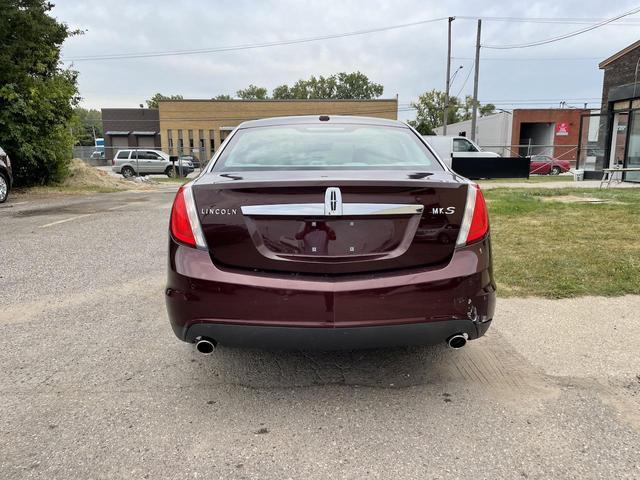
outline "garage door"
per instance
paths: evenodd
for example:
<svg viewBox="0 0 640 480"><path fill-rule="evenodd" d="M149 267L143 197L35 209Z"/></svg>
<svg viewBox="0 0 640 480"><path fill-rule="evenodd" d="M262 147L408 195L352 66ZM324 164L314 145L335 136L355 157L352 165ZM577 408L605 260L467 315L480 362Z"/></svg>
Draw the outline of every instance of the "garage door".
<svg viewBox="0 0 640 480"><path fill-rule="evenodd" d="M128 136L124 135L117 135L111 137L111 148L109 148L109 152L107 152L106 157L109 160L113 158L116 154L119 149L125 149L129 147Z"/></svg>
<svg viewBox="0 0 640 480"><path fill-rule="evenodd" d="M155 140L154 136L138 136L138 146L142 148L149 148L154 149L155 147Z"/></svg>
<svg viewBox="0 0 640 480"><path fill-rule="evenodd" d="M129 148L128 136L122 136L116 136L112 137L112 145L116 150L119 149Z"/></svg>

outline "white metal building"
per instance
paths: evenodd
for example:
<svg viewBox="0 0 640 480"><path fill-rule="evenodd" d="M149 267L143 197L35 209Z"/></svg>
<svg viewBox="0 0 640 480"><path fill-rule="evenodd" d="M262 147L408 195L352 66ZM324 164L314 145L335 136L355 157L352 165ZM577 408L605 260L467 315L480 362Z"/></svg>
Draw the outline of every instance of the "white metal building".
<svg viewBox="0 0 640 480"><path fill-rule="evenodd" d="M503 111L497 113L485 116L479 117L476 124L476 142L483 150L496 152L502 156L513 156L507 147L512 144L512 116L511 112ZM471 137L471 119L453 124L447 125L447 135L450 135ZM439 127L435 129L436 135L442 135L443 127Z"/></svg>

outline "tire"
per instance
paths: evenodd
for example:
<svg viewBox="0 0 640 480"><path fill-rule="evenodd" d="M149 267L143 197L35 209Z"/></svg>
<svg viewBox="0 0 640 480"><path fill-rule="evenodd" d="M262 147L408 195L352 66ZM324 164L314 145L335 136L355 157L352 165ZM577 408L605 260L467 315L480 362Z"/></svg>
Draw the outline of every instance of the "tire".
<svg viewBox="0 0 640 480"><path fill-rule="evenodd" d="M555 166L551 169L550 174L551 175L558 175L562 172L561 171L560 167L556 166Z"/></svg>
<svg viewBox="0 0 640 480"><path fill-rule="evenodd" d="M9 184L8 179L4 174L0 173L0 203L4 203L7 200L9 192Z"/></svg>
<svg viewBox="0 0 640 480"><path fill-rule="evenodd" d="M174 178L177 177L177 171L175 170L170 166L165 170L165 174L170 178Z"/></svg>
<svg viewBox="0 0 640 480"><path fill-rule="evenodd" d="M134 175L135 177L135 172L133 168L129 166L125 166L121 169L121 173L124 178L132 178Z"/></svg>

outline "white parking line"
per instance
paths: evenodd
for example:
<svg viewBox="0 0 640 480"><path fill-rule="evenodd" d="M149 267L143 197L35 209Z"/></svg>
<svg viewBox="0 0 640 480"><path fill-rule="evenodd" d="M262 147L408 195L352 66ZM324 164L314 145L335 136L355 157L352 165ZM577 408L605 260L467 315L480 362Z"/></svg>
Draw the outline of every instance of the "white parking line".
<svg viewBox="0 0 640 480"><path fill-rule="evenodd" d="M40 228L45 228L59 224L64 223L81 218L91 215L92 214L82 214L84 215L80 215L61 220L53 222L43 225L40 226Z"/></svg>

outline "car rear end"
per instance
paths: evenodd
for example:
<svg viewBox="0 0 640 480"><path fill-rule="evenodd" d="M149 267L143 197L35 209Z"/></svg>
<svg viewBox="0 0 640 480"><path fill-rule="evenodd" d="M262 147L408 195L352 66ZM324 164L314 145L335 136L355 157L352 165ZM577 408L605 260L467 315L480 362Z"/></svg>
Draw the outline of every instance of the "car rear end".
<svg viewBox="0 0 640 480"><path fill-rule="evenodd" d="M123 165L128 164L129 160L130 150L118 150L113 157L111 161L112 163L112 171L119 174L121 173Z"/></svg>
<svg viewBox="0 0 640 480"><path fill-rule="evenodd" d="M452 340L458 346L485 333L493 316L495 298L486 207L479 187L442 166L415 132L398 123L344 117L325 121L304 117L241 126L207 173L181 188L176 197L170 221L169 266L166 301L172 327L179 338L187 342L275 348L331 349L432 344Z"/></svg>

